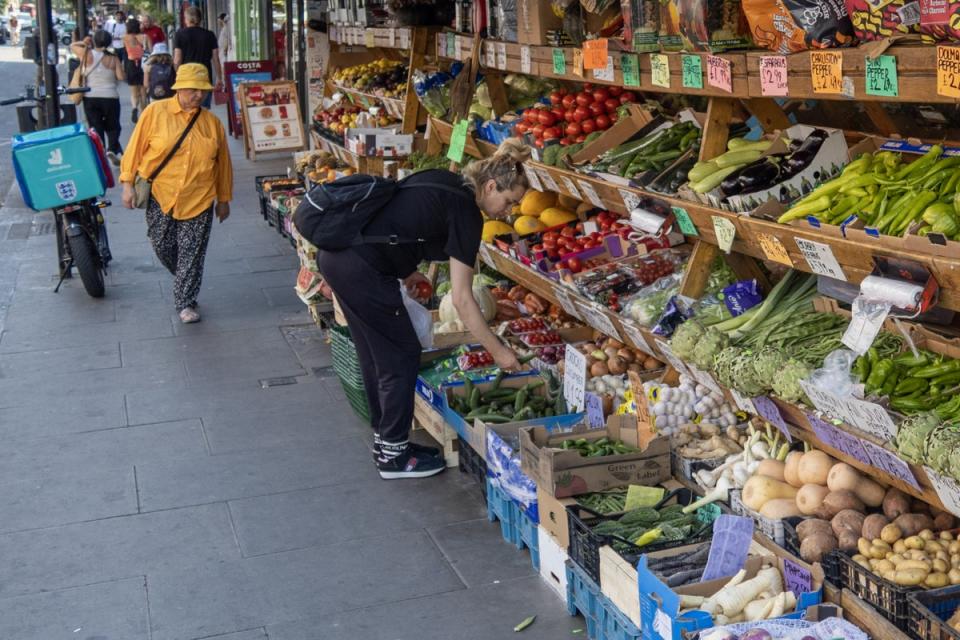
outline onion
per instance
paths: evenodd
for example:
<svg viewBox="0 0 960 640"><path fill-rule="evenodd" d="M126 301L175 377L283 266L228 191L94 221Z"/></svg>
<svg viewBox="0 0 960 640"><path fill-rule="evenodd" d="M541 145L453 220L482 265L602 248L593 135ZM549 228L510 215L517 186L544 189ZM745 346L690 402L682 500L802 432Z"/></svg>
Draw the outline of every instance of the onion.
<svg viewBox="0 0 960 640"><path fill-rule="evenodd" d="M608 360L618 357L618 350L611 347L607 347L603 350L607 357Z"/></svg>
<svg viewBox="0 0 960 640"><path fill-rule="evenodd" d="M607 366L611 374L616 375L623 375L626 371L626 363L622 359L615 355L607 361Z"/></svg>
<svg viewBox="0 0 960 640"><path fill-rule="evenodd" d="M617 356L621 358L625 363L630 364L636 362L636 357L633 351L627 348L622 348L617 351Z"/></svg>
<svg viewBox="0 0 960 640"><path fill-rule="evenodd" d="M658 360L652 357L647 357L643 362L643 369L649 371L658 369L662 367L662 363Z"/></svg>
<svg viewBox="0 0 960 640"><path fill-rule="evenodd" d="M599 376L606 375L610 372L607 366L604 362L596 362L591 365L590 370L591 376Z"/></svg>
<svg viewBox="0 0 960 640"><path fill-rule="evenodd" d="M605 346L608 348L612 348L617 350L626 346L621 342L610 337L606 342Z"/></svg>
<svg viewBox="0 0 960 640"><path fill-rule="evenodd" d="M608 357L607 353L602 350L598 349L588 354L596 360L601 361L607 361Z"/></svg>
<svg viewBox="0 0 960 640"><path fill-rule="evenodd" d="M635 362L628 365L627 368L628 371L634 372L639 374L643 371L642 366L638 363Z"/></svg>

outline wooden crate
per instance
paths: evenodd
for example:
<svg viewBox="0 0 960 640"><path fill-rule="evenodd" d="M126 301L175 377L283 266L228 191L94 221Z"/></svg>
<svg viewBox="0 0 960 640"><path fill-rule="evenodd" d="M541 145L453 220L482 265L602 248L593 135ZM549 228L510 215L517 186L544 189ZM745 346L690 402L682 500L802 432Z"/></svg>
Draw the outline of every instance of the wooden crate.
<svg viewBox="0 0 960 640"><path fill-rule="evenodd" d="M442 452L447 467L457 467L459 463L458 445L456 432L446 422L443 416L419 395L415 394L414 428L423 429L436 441Z"/></svg>

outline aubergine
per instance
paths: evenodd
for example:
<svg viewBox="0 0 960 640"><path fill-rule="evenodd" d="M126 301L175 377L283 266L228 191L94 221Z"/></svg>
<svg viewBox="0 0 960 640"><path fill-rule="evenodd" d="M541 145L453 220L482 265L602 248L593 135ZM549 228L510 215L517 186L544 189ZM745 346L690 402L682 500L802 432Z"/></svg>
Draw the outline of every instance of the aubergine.
<svg viewBox="0 0 960 640"><path fill-rule="evenodd" d="M784 167L787 177L791 177L804 170L812 163L827 137L828 133L821 129L815 129L789 157Z"/></svg>
<svg viewBox="0 0 960 640"><path fill-rule="evenodd" d="M781 170L779 165L781 158L776 155L772 155L752 163L728 176L721 184L721 191L726 196L730 196L758 191L771 186L779 181Z"/></svg>

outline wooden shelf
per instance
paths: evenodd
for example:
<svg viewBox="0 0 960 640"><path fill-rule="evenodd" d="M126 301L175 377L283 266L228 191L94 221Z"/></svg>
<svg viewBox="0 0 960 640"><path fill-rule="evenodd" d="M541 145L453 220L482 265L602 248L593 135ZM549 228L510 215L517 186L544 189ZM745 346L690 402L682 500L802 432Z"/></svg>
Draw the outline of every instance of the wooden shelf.
<svg viewBox="0 0 960 640"><path fill-rule="evenodd" d="M345 25L331 25L329 33L330 37L330 42L343 45L354 46L362 46L368 48L397 49L402 50L409 49L413 41L413 28L409 27L372 27Z"/></svg>
<svg viewBox="0 0 960 640"><path fill-rule="evenodd" d="M334 84L333 87L336 92L340 92L346 95L352 102L362 104L366 109L379 103L383 106L388 115L402 122L404 114L406 100L404 96L394 97L383 97Z"/></svg>

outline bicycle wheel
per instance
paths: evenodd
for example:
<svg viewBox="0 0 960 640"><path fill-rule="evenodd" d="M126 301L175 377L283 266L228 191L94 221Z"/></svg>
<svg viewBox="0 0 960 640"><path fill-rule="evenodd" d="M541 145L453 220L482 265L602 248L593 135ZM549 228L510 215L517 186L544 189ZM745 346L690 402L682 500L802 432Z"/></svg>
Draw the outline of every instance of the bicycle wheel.
<svg viewBox="0 0 960 640"><path fill-rule="evenodd" d="M79 273L85 289L91 297L98 298L105 296L105 288L103 274L95 245L89 236L85 232L78 235L68 235L68 241L74 265Z"/></svg>

